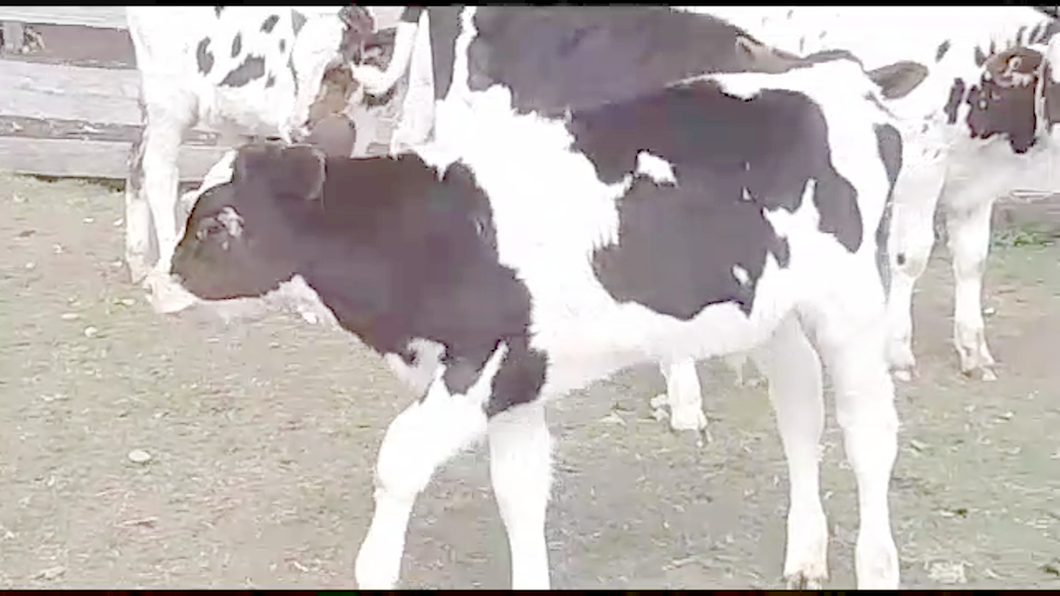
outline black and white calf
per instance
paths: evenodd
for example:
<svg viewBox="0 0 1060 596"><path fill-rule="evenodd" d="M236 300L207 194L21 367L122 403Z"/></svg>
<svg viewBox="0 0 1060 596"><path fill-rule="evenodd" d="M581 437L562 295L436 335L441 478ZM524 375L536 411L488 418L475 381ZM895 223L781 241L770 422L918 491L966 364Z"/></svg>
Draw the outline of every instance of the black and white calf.
<svg viewBox="0 0 1060 596"><path fill-rule="evenodd" d="M550 444L543 403L638 362L752 351L768 379L789 466L791 493L785 575L795 585L816 586L827 577L827 525L818 490L818 449L823 420L821 359L830 371L847 452L858 482L861 523L855 556L859 587L897 588L899 563L890 530L887 486L896 452L897 419L885 356L885 309L877 240L891 187L901 165L901 140L876 98L878 89L853 60L790 65L782 74L735 72L694 77L655 91L636 78L637 92L599 106L591 85L584 88L585 105L556 106L555 85L575 82L556 62L544 64L518 46L505 55L502 42L475 45L475 28L503 23L507 9L456 9L457 33L444 79L434 142L401 156L358 160L329 158L309 147L248 146L235 156L231 180L206 191L195 205L173 259L173 277L196 297L211 302L270 296L294 285L310 289L343 328L355 334L421 390L423 396L392 421L379 452L374 520L358 556L355 575L361 588L390 588L396 584L412 503L438 467L477 438L489 440L492 484L510 540L513 588L548 588L549 572L544 526L551 477ZM737 30L714 22L715 61L750 60ZM571 22L544 11L522 11L545 21L520 31L530 37ZM619 21L599 27L628 42Z"/></svg>
<svg viewBox="0 0 1060 596"><path fill-rule="evenodd" d="M373 30L373 21L366 9L350 6L309 16L291 8L263 7L151 7L127 7L127 20L141 78L141 106L145 122L142 138L133 148L126 198L126 259L134 283L147 279L156 309L165 312L181 308L165 290L170 258L180 231L176 213L178 181L177 156L184 134L198 122L221 132L223 142L233 146L242 137L257 135L278 137L287 141L306 140L314 123L343 112L356 85L350 76L349 63L358 61L364 41ZM327 132L318 133L324 146L344 146L342 124L329 123ZM158 253L157 265L150 277L149 251L153 235Z"/></svg>
<svg viewBox="0 0 1060 596"><path fill-rule="evenodd" d="M889 250L893 279L888 300L890 323L889 358L898 379L911 380L915 370L912 342L911 302L915 283L924 270L934 242L933 215L941 204L953 263L955 290L953 341L963 373L995 380L994 358L987 346L981 303L982 281L989 248L991 209L996 198L1017 189L1048 191L1060 189L1060 146L1051 131L1060 118L1060 79L1056 79L1060 49L1060 24L1054 14L1024 6L986 7L831 8L827 7L694 7L686 10L721 17L749 31L771 45L796 53L841 49L852 51L869 68L908 58L929 66L928 76L911 94L884 100L897 117L905 144L902 170L895 189L893 229ZM673 363L666 375L673 428L696 428L704 424L700 391L691 359Z"/></svg>

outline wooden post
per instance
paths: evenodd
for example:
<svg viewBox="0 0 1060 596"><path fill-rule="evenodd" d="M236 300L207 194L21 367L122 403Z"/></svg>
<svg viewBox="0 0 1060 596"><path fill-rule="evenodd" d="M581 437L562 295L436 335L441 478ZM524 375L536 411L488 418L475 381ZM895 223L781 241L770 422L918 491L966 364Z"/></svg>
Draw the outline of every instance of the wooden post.
<svg viewBox="0 0 1060 596"><path fill-rule="evenodd" d="M2 29L4 40L4 51L7 53L20 53L24 40L24 36L23 23L18 21L4 21Z"/></svg>

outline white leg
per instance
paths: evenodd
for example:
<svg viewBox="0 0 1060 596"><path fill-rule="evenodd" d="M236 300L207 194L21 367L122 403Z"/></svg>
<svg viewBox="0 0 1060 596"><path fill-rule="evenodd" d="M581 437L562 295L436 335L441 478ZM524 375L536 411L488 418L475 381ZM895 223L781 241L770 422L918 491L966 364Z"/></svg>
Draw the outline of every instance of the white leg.
<svg viewBox="0 0 1060 596"><path fill-rule="evenodd" d="M169 313L181 310L194 302L193 297L170 280L171 259L178 240L178 231L183 228L183 222L177 223L178 186L179 176L177 160L184 133L190 123L175 116L173 111L165 112L160 110L156 113L149 112L148 122L159 122L157 126L147 128L144 141L144 186L151 215L158 252L158 259L143 281L143 286L148 292L149 301L156 312Z"/></svg>
<svg viewBox="0 0 1060 596"><path fill-rule="evenodd" d="M130 171L125 190L125 258L132 283L140 283L147 275L149 268L148 262L150 246L151 222L150 209L146 200L143 182L144 176L144 143L142 137L133 144L130 154Z"/></svg>
<svg viewBox="0 0 1060 596"><path fill-rule="evenodd" d="M547 590L550 586L547 547L545 539L545 519L551 484L551 442L545 419L543 402L537 401L498 414L488 422L492 486L509 539L512 569L512 590Z"/></svg>
<svg viewBox="0 0 1060 596"><path fill-rule="evenodd" d="M824 421L823 392L821 362L795 316L791 316L776 332L771 342L754 352L754 360L769 382L769 392L788 465L790 502L787 520L787 544L784 567L784 576L789 589L820 589L828 576L827 563L828 528L820 497L819 478L820 442Z"/></svg>
<svg viewBox="0 0 1060 596"><path fill-rule="evenodd" d="M958 353L962 372L969 375L978 373L984 381L996 380L993 369L995 362L987 346L981 303L982 282L989 249L991 216L993 197L988 196L976 201L964 201L960 204L952 207L948 205L946 222L955 283L955 304L953 342Z"/></svg>
<svg viewBox="0 0 1060 596"><path fill-rule="evenodd" d="M886 331L882 288L876 270L863 267L855 269L840 277L845 285L836 289L835 299L809 311L820 353L828 367L835 392L837 419L843 431L846 455L857 479L860 523L855 553L856 571L859 589L897 589L899 581L898 557L890 528L888 497L889 482L897 452L898 419L894 404L894 387L885 358Z"/></svg>
<svg viewBox="0 0 1060 596"><path fill-rule="evenodd" d="M668 363L660 364L660 370L667 382L667 393L658 396L650 402L653 407L661 407L667 403L671 408L670 427L677 431L690 430L700 431L707 426L707 421L702 409L702 402L701 391L694 361L691 357Z"/></svg>
<svg viewBox="0 0 1060 596"><path fill-rule="evenodd" d="M904 167L895 186L891 226L888 239L888 252L891 270L889 294L887 302L889 334L887 357L896 378L905 381L911 380L915 372L915 359L912 349L912 298L915 285L925 269L935 240L933 221L946 173L945 164L940 158L946 154L936 152L931 143L907 142L903 161L911 167Z"/></svg>
<svg viewBox="0 0 1060 596"><path fill-rule="evenodd" d="M464 395L449 394L442 377L446 367L439 367L425 397L399 414L389 426L379 452L376 469L375 509L369 530L360 548L355 565L355 575L358 586L363 589L392 589L398 581L408 522L416 497L426 486L436 469L461 450L483 436L487 430L487 418L483 407L488 398L492 381L506 352L506 348L497 349L485 366L478 380Z"/></svg>

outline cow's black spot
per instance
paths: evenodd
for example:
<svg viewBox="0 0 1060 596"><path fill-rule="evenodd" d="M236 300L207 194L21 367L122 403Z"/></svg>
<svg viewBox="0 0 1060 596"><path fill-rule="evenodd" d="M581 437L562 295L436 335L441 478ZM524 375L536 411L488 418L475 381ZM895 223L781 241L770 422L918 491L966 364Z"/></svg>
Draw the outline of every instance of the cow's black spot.
<svg viewBox="0 0 1060 596"><path fill-rule="evenodd" d="M297 36L302 29L305 24L307 20L306 16L302 13L296 10L292 10L291 13L292 23L292 27L295 35Z"/></svg>
<svg viewBox="0 0 1060 596"><path fill-rule="evenodd" d="M280 39L278 45L280 54L281 53L282 54L286 52L286 46L287 42L286 39Z"/></svg>
<svg viewBox="0 0 1060 596"><path fill-rule="evenodd" d="M196 55L197 64L199 72L204 75L208 75L212 69L215 61L213 54L209 50L209 46L211 41L208 37L201 39L197 46Z"/></svg>
<svg viewBox="0 0 1060 596"><path fill-rule="evenodd" d="M269 74L266 80L265 86L266 88L270 88L274 86L276 81L275 75Z"/></svg>
<svg viewBox="0 0 1060 596"><path fill-rule="evenodd" d="M242 47L242 42L241 33L237 32L233 39L231 50L231 57L236 58L240 54Z"/></svg>
<svg viewBox="0 0 1060 596"><path fill-rule="evenodd" d="M265 74L265 59L262 57L248 54L244 60L234 69L228 73L220 83L221 86L236 87L244 86L250 82L264 76Z"/></svg>
<svg viewBox="0 0 1060 596"><path fill-rule="evenodd" d="M214 6L214 8L215 16L219 18L221 15L225 7L223 6Z"/></svg>
<svg viewBox="0 0 1060 596"><path fill-rule="evenodd" d="M834 235L846 249L855 252L862 242L862 222L854 188L832 167L826 122L819 108L804 96L790 91L764 90L750 100L725 95L714 83L702 81L631 101L619 102L593 109L571 111L569 128L574 137L573 147L588 156L603 183L617 183L634 171L642 150L669 163L677 181L676 186L638 175L618 202L619 220L618 243L596 249L593 256L593 272L616 301L640 303L656 311L687 321L709 305L732 301L746 314L752 311L757 285L770 254L780 267L787 267L790 257L788 242L776 233L762 210L794 212L809 197L807 191L812 180L821 231Z"/></svg>
<svg viewBox="0 0 1060 596"><path fill-rule="evenodd" d="M907 259L904 253L899 253L896 257L896 261L899 266L901 266L905 265Z"/></svg>
<svg viewBox="0 0 1060 596"><path fill-rule="evenodd" d="M893 190L902 166L902 142L900 134L896 128L887 124L874 126L880 158L884 165L889 185L888 194L883 213L876 231L876 240L877 244L876 255L878 272L885 291L889 291L890 283L890 267L887 250L893 206Z"/></svg>
<svg viewBox="0 0 1060 596"><path fill-rule="evenodd" d="M947 122L950 124L956 124L958 113L958 109L964 99L966 89L963 79L955 78L947 101L944 107L944 112L947 116Z"/></svg>
<svg viewBox="0 0 1060 596"><path fill-rule="evenodd" d="M288 56L287 67L291 75L295 95L297 96L299 89L299 82L296 69L294 65L294 58L293 53Z"/></svg>
<svg viewBox="0 0 1060 596"><path fill-rule="evenodd" d="M280 19L279 15L271 15L264 20L260 28L262 32L267 33L271 33L274 28Z"/></svg>
<svg viewBox="0 0 1060 596"><path fill-rule="evenodd" d="M937 48L935 58L936 62L941 61L951 47L951 44L949 40L944 40Z"/></svg>
<svg viewBox="0 0 1060 596"><path fill-rule="evenodd" d="M737 27L709 15L680 12L661 6L570 6L527 9L497 6L478 7L473 21L477 33L468 50L470 90L481 90L498 83L512 89L514 106L521 112L536 111L557 116L568 108L589 107L642 95L688 77L711 72L740 72L765 66L748 52L737 50L737 38L754 39ZM434 39L435 7L428 9L432 26L432 41L435 60L443 52L450 52L459 28L455 26L448 39ZM449 84L440 68L436 73L436 90L447 91Z"/></svg>

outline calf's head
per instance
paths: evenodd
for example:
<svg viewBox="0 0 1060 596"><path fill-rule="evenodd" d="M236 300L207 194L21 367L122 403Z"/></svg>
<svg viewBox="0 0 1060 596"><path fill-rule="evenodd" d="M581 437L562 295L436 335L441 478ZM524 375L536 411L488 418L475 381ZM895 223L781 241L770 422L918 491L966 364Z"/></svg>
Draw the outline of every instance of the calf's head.
<svg viewBox="0 0 1060 596"><path fill-rule="evenodd" d="M366 55L366 46L373 34L374 21L365 7L349 5L342 8L336 16L317 17L306 22L297 34L291 52L290 64L296 79L296 99L295 114L291 123L292 137L297 140L305 138L319 121L333 114L342 113L359 85L352 77L351 64L362 64Z"/></svg>
<svg viewBox="0 0 1060 596"><path fill-rule="evenodd" d="M274 143L256 143L239 149L234 160L231 181L211 188L201 195L189 216L184 235L175 250L171 272L178 283L198 298L211 301L260 297L274 290L294 276L299 259L296 231L308 210L319 209L325 176L325 155L318 149L306 145L284 146Z"/></svg>
<svg viewBox="0 0 1060 596"><path fill-rule="evenodd" d="M1013 150L1018 153L1026 152L1035 142L1036 121L1035 104L1043 57L1041 53L1025 47L1013 47L1000 52L987 59L983 65L979 84L971 87L965 100L969 107L967 121L972 137L987 138L995 134L1007 135Z"/></svg>

